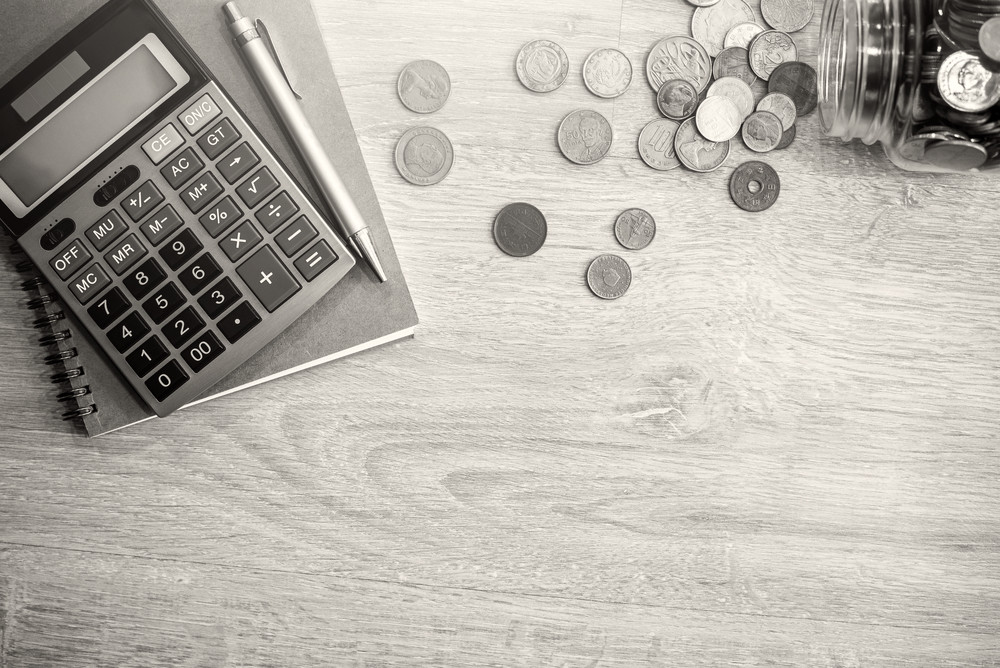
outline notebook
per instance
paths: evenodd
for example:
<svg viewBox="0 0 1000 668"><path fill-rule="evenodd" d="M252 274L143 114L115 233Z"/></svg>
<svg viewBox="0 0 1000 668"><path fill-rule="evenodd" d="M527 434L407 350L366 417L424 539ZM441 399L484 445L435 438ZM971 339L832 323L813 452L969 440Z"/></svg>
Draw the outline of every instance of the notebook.
<svg viewBox="0 0 1000 668"><path fill-rule="evenodd" d="M244 14L264 20L293 89L300 95L303 108L367 221L389 280L380 285L360 263L337 286L288 329L191 406L360 351L412 336L417 316L309 0L240 0L239 5ZM90 388L83 396L69 398L64 410L97 408L81 418L89 436L98 436L154 417L152 411L136 396L69 311L58 321L59 304L40 304L37 300L40 334L52 319L52 332L71 331L72 337L46 346L47 360L65 364L58 387L64 396L79 388ZM221 10L222 0L154 0L315 201L320 201L315 189L255 86L231 41ZM106 0L4 0L0 7L0 63L8 65L0 78L0 86ZM166 419L184 420L184 410Z"/></svg>

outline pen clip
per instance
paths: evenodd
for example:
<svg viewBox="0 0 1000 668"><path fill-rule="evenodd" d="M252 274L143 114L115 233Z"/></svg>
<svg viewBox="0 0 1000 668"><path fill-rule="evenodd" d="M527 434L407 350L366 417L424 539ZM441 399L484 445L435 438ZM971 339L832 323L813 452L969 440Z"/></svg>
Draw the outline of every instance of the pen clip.
<svg viewBox="0 0 1000 668"><path fill-rule="evenodd" d="M257 18L254 25L263 40L278 68L296 99L301 100L302 96L295 90L282 64L279 56L273 42L265 25L262 20Z"/></svg>

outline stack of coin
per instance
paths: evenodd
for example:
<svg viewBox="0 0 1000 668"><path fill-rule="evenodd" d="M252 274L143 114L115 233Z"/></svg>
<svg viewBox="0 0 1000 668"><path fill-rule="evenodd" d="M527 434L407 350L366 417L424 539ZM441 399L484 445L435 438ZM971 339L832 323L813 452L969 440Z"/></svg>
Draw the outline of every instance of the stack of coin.
<svg viewBox="0 0 1000 668"><path fill-rule="evenodd" d="M450 140L439 130L429 127L418 127L409 130L403 134L397 143L394 156L397 170L404 179L415 185L430 185L440 182L450 171L454 158L454 152ZM403 68L397 80L397 93L403 105L415 113L426 114L436 112L442 108L450 95L451 83L448 73L440 64L430 60L418 60L410 63Z"/></svg>

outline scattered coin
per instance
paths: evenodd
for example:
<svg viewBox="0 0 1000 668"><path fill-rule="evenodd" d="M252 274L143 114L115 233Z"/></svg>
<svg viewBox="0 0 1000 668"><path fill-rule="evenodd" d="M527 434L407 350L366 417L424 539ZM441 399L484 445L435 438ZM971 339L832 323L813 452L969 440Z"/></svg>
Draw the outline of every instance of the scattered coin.
<svg viewBox="0 0 1000 668"><path fill-rule="evenodd" d="M691 24L691 34L707 51L710 56L715 57L723 50L726 36L732 28L742 23L753 22L755 18L752 10L748 4L742 0L721 0L717 4L707 7L702 7L695 9Z"/></svg>
<svg viewBox="0 0 1000 668"><path fill-rule="evenodd" d="M655 119L646 125L640 133L638 140L638 151L643 161L649 166L656 170L665 171L678 167L680 162L676 155L674 144L676 132L680 124L670 119Z"/></svg>
<svg viewBox="0 0 1000 668"><path fill-rule="evenodd" d="M436 111L443 107L449 96L451 88L450 78L446 70L439 64L430 60L420 60L412 62L405 66L398 78L397 85L397 91L402 104L412 111L424 114Z"/></svg>
<svg viewBox="0 0 1000 668"><path fill-rule="evenodd" d="M1000 16L994 16L981 25L978 35L978 43L980 48L986 57L996 61L1000 61Z"/></svg>
<svg viewBox="0 0 1000 668"><path fill-rule="evenodd" d="M713 74L716 79L733 76L740 79L748 85L752 85L757 79L749 65L747 49L738 46L723 49L715 59L713 66Z"/></svg>
<svg viewBox="0 0 1000 668"><path fill-rule="evenodd" d="M797 0L761 0L760 7L763 18L772 28L785 32L795 32L805 27L813 17L814 5L813 1Z"/></svg>
<svg viewBox="0 0 1000 668"><path fill-rule="evenodd" d="M728 31L724 40L724 48L739 47L748 49L750 43L755 36L763 32L764 28L753 22L739 23Z"/></svg>
<svg viewBox="0 0 1000 668"><path fill-rule="evenodd" d="M746 146L756 152L767 152L775 149L780 143L783 133L781 120L771 112L763 111L758 111L751 114L744 122L742 128L742 137Z"/></svg>
<svg viewBox="0 0 1000 668"><path fill-rule="evenodd" d="M641 250L649 246L655 235L656 227L654 218L645 210L638 208L631 208L624 211L617 217L614 228L614 232L617 240L624 247L631 250Z"/></svg>
<svg viewBox="0 0 1000 668"><path fill-rule="evenodd" d="M793 100L797 116L804 116L812 112L816 108L818 95L817 84L817 74L814 68L807 64L799 61L790 61L779 64L771 73L768 83L768 93L783 93Z"/></svg>
<svg viewBox="0 0 1000 668"><path fill-rule="evenodd" d="M989 156L987 150L980 144L971 141L955 140L947 140L928 144L924 151L924 159L931 164L944 169L959 171L965 171L982 166Z"/></svg>
<svg viewBox="0 0 1000 668"><path fill-rule="evenodd" d="M694 118L689 118L682 123L676 132L674 141L675 153L682 164L693 171L702 172L714 171L724 163L729 154L731 147L730 141L718 142L712 142L701 135L696 128L696 122Z"/></svg>
<svg viewBox="0 0 1000 668"><path fill-rule="evenodd" d="M632 277L630 268L627 262L619 256L608 254L598 256L592 261L587 270L587 281L589 289L598 297L609 300L618 299L626 293L630 285Z"/></svg>
<svg viewBox="0 0 1000 668"><path fill-rule="evenodd" d="M614 98L623 94L630 86L632 79L633 71L631 63L627 56L618 49L610 48L602 48L594 51L589 55L583 66L583 76L586 87L594 94L603 98Z"/></svg>
<svg viewBox="0 0 1000 668"><path fill-rule="evenodd" d="M647 58L646 69L648 82L654 91L658 91L665 81L673 79L682 79L691 82L699 93L706 89L712 75L712 62L707 51L697 40L681 35L675 35L659 40L652 48ZM720 2L732 2L735 0L720 0ZM702 11L701 7L694 12Z"/></svg>
<svg viewBox="0 0 1000 668"><path fill-rule="evenodd" d="M783 62L795 61L797 57L796 46L790 36L785 33L775 30L769 30L761 33L754 38L748 49L751 69L760 78L767 81L775 68Z"/></svg>
<svg viewBox="0 0 1000 668"><path fill-rule="evenodd" d="M1000 101L1000 76L986 69L974 53L963 51L956 51L944 59L937 76L937 82L941 97L946 104L957 110L967 112L980 112L988 110Z"/></svg>
<svg viewBox="0 0 1000 668"><path fill-rule="evenodd" d="M656 104L661 114L667 118L678 121L683 120L693 115L699 103L699 97L697 89L690 82L683 79L671 79L664 82L657 91Z"/></svg>
<svg viewBox="0 0 1000 668"><path fill-rule="evenodd" d="M778 117L781 122L783 130L787 130L795 124L796 116L796 106L792 99L783 93L770 93L762 98L757 105L756 110L761 111L769 111Z"/></svg>
<svg viewBox="0 0 1000 668"><path fill-rule="evenodd" d="M505 205L494 219L493 234L496 245L506 254L516 257L524 257L532 255L540 249L546 240L547 232L547 225L544 215L534 206L527 203L520 202Z"/></svg>
<svg viewBox="0 0 1000 668"><path fill-rule="evenodd" d="M740 130L744 116L734 102L726 97L716 96L708 98L699 105L695 116L697 129L702 136L712 142L721 142L731 140Z"/></svg>
<svg viewBox="0 0 1000 668"><path fill-rule="evenodd" d="M780 141L774 150L779 150L787 148L794 140L796 136L796 125L792 125L791 127L783 131Z"/></svg>
<svg viewBox="0 0 1000 668"><path fill-rule="evenodd" d="M772 206L780 193L780 180L775 170L766 163L759 161L749 161L738 166L732 174L729 185L730 195L734 202L742 209L749 212L760 212Z"/></svg>
<svg viewBox="0 0 1000 668"><path fill-rule="evenodd" d="M567 159L577 164L586 165L595 163L607 155L612 143L613 137L611 125L604 116L593 110L577 110L566 116L560 124L557 134L557 139L560 150Z"/></svg>
<svg viewBox="0 0 1000 668"><path fill-rule="evenodd" d="M446 177L452 166L454 158L454 152L450 140L439 130L428 127L418 127L406 131L397 143L395 150L395 165L401 176L412 184L425 186L436 184Z"/></svg>
<svg viewBox="0 0 1000 668"><path fill-rule="evenodd" d="M556 43L546 40L535 40L524 45L519 52L516 61L516 73L522 84L530 90L541 93L553 91L561 86L566 80L569 69L569 60L564 50Z"/></svg>
<svg viewBox="0 0 1000 668"><path fill-rule="evenodd" d="M717 3L720 0L686 0L692 5L698 7L707 7Z"/></svg>
<svg viewBox="0 0 1000 668"><path fill-rule="evenodd" d="M708 90L707 97L723 96L735 103L741 114L740 123L751 113L755 110L755 101L753 92L749 85L735 77L722 77L712 83Z"/></svg>

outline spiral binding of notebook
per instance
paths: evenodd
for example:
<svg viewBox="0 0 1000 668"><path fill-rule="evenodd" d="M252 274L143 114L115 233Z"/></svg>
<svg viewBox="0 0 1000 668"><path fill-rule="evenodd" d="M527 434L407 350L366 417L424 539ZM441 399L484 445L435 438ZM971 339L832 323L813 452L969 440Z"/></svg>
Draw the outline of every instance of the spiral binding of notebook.
<svg viewBox="0 0 1000 668"><path fill-rule="evenodd" d="M50 376L50 382L63 388L56 396L57 401L68 404L75 403L76 408L64 411L61 416L64 421L83 417L97 412L97 407L92 400L91 390L86 381L85 370L77 361L77 349L73 346L72 333L56 294L48 291L49 284L42 276L35 276L21 282L20 288L27 293L36 295L27 301L26 306L40 316L33 320L32 325L36 330L47 331L38 340L39 346L49 352L42 358L45 365L63 368ZM15 267L20 274L34 273L35 268L31 260L21 260ZM23 256L23 251L16 243L10 250L16 255Z"/></svg>

